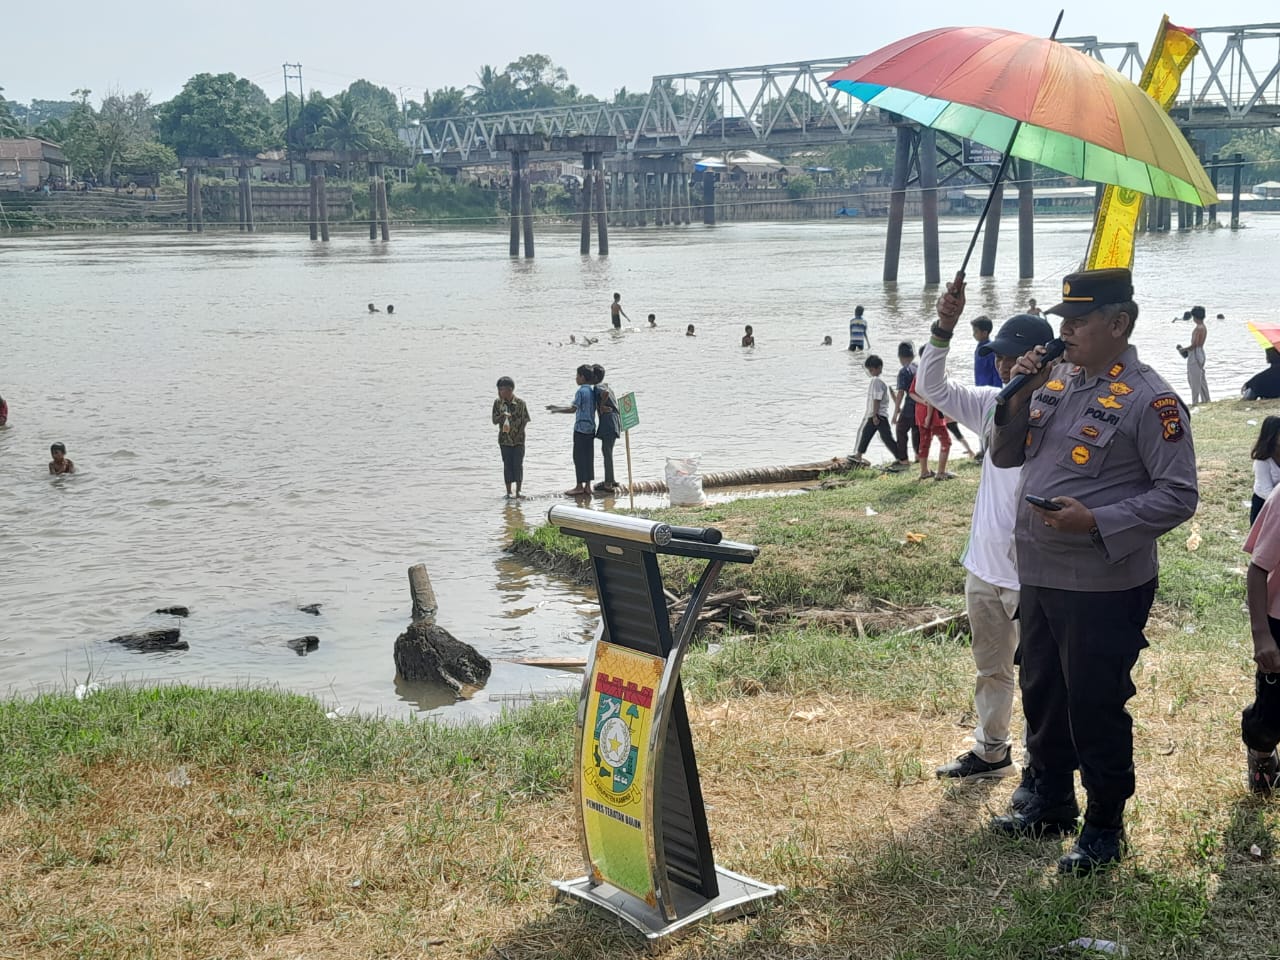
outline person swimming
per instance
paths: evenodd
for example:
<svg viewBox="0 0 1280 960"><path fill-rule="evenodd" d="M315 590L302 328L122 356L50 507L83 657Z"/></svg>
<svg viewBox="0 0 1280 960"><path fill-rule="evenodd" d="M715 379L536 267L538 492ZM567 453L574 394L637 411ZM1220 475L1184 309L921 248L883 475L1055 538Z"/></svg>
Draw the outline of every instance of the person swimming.
<svg viewBox="0 0 1280 960"><path fill-rule="evenodd" d="M75 472L74 462L66 456L66 449L64 443L56 442L51 445L50 450L52 459L48 465L48 472L53 475L71 474Z"/></svg>
<svg viewBox="0 0 1280 960"><path fill-rule="evenodd" d="M375 305L375 304L371 302L367 304L368 308L368 312L372 314L372 313L376 313L381 312Z"/></svg>
<svg viewBox="0 0 1280 960"><path fill-rule="evenodd" d="M691 323L687 327L686 332L686 336L691 337L696 336L695 325Z"/></svg>
<svg viewBox="0 0 1280 960"><path fill-rule="evenodd" d="M387 304L385 312L389 315L394 313L394 304Z"/></svg>

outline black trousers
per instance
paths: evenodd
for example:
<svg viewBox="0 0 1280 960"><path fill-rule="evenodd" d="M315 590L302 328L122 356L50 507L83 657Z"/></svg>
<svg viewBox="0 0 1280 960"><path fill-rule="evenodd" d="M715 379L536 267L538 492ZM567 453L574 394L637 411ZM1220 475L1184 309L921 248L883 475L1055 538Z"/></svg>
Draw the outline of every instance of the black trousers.
<svg viewBox="0 0 1280 960"><path fill-rule="evenodd" d="M589 483L594 477L594 435L590 433L579 432L575 431L573 435L573 459L575 470L575 478L578 484Z"/></svg>
<svg viewBox="0 0 1280 960"><path fill-rule="evenodd" d="M506 484L523 484L523 463L525 451L524 445L513 446L509 445L499 445L502 457L504 470L504 480Z"/></svg>
<svg viewBox="0 0 1280 960"><path fill-rule="evenodd" d="M1260 752L1268 752L1274 749L1280 741L1280 674L1270 674L1257 671L1255 679L1255 701L1243 711L1241 722L1242 738L1247 747ZM1268 617L1273 638L1280 638L1280 620Z"/></svg>
<svg viewBox="0 0 1280 960"><path fill-rule="evenodd" d="M1027 725L1027 748L1050 791L1072 790L1074 769L1079 768L1090 803L1119 808L1134 792L1132 721L1124 706L1136 691L1130 673L1142 648L1148 646L1143 633L1156 588L1156 579L1138 587L1115 592L1081 592L1023 585L1020 592L1020 684Z"/></svg>
<svg viewBox="0 0 1280 960"><path fill-rule="evenodd" d="M1250 524L1252 525L1265 503L1265 498L1260 497L1255 493L1251 497Z"/></svg>
<svg viewBox="0 0 1280 960"><path fill-rule="evenodd" d="M613 452L617 437L605 435L599 437L603 461L604 477L604 483L612 486L615 482L615 472Z"/></svg>
<svg viewBox="0 0 1280 960"><path fill-rule="evenodd" d="M898 447L891 432L888 417L881 416L877 425L870 417L865 422L861 434L857 450L859 456L863 455L868 448L872 437L878 432L882 441L895 459L906 459L898 455Z"/></svg>
<svg viewBox="0 0 1280 960"><path fill-rule="evenodd" d="M896 427L897 459L901 461L909 460L912 453L918 451L920 444L920 432L914 418L914 405L904 406L899 415Z"/></svg>

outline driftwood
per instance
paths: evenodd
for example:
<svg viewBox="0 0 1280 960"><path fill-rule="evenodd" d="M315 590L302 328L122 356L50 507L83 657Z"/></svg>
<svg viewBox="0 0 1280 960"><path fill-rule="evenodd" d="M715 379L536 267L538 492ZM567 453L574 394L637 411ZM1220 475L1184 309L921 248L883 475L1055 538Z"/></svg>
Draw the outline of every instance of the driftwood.
<svg viewBox="0 0 1280 960"><path fill-rule="evenodd" d="M313 635L309 635L287 641L286 645L293 650L300 656L305 656L307 653L318 649L319 643L319 638Z"/></svg>
<svg viewBox="0 0 1280 960"><path fill-rule="evenodd" d="M847 458L833 458L825 461L804 464L767 466L705 473L701 475L703 488L810 481L818 479L824 473L851 470L851 461ZM624 484L621 492L636 494L658 494L668 492L668 487L664 479L635 481L628 490Z"/></svg>
<svg viewBox="0 0 1280 960"><path fill-rule="evenodd" d="M711 623L730 623L754 629L758 624L757 616L753 611L748 609L748 604L758 604L762 597L748 594L744 589L735 589L707 597L697 617L698 627ZM675 619L683 616L688 606L690 597L683 597L669 603L668 611ZM669 602L672 597L668 594Z"/></svg>
<svg viewBox="0 0 1280 960"><path fill-rule="evenodd" d="M393 656L398 675L405 680L430 682L451 687L456 691L483 685L491 674L492 664L471 646L457 639L445 629L436 624L437 602L425 565L418 564L408 569L413 621L407 630L395 639Z"/></svg>
<svg viewBox="0 0 1280 960"><path fill-rule="evenodd" d="M188 642L180 640L180 631L177 627L123 635L112 638L110 643L118 643L127 648L142 651L183 650L189 649Z"/></svg>
<svg viewBox="0 0 1280 960"><path fill-rule="evenodd" d="M190 612L189 607L179 605L156 609L155 614L170 615L184 618L189 616Z"/></svg>
<svg viewBox="0 0 1280 960"><path fill-rule="evenodd" d="M962 632L969 632L970 628L967 610L956 614L940 617L906 631L910 635L918 635L926 637L942 634L949 635Z"/></svg>
<svg viewBox="0 0 1280 960"><path fill-rule="evenodd" d="M298 611L314 615L320 615L320 608L323 604L317 603L300 605Z"/></svg>

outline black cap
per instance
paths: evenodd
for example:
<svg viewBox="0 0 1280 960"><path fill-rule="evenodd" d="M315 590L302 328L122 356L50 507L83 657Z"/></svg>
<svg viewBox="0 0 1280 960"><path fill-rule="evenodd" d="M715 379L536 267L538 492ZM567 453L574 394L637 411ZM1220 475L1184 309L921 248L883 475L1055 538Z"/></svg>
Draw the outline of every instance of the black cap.
<svg viewBox="0 0 1280 960"><path fill-rule="evenodd" d="M1009 319L1002 325L994 338L985 341L978 346L977 351L981 356L993 353L1003 356L1020 357L1036 346L1042 346L1054 338L1054 332L1050 323L1042 317L1025 314L1019 314Z"/></svg>
<svg viewBox="0 0 1280 960"><path fill-rule="evenodd" d="M1132 272L1124 267L1083 271L1068 275L1063 280L1063 301L1045 312L1068 318L1081 317L1103 306L1131 301L1133 297Z"/></svg>

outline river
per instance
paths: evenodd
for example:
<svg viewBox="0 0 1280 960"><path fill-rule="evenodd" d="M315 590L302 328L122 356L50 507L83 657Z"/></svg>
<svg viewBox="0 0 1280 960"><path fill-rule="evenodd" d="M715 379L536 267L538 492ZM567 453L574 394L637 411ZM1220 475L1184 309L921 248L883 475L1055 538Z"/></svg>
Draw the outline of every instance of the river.
<svg viewBox="0 0 1280 960"><path fill-rule="evenodd" d="M636 392L641 422L631 439L636 478L661 477L665 456L699 453L705 470L814 460L851 451L866 392L862 364L841 348L853 304L866 304L873 349L892 361L898 339L925 337L937 291L923 291L919 224L908 224L898 289L880 283L885 223L843 221L614 231L610 258L579 257L576 228L540 228L536 261L508 260L505 231L400 230L386 246L348 232L321 246L296 233L0 235L3 342L0 391L10 404L10 424L0 431L0 690L9 696L74 687L77 682L263 684L314 695L336 710L402 716L427 711L453 718L489 714L500 704L576 684L571 675L501 661L477 698L454 706L438 691L395 683L391 650L409 615L406 567L425 562L437 589L443 625L490 657L580 656L592 628L590 594L526 568L501 552L516 528L538 523L572 481L569 417L545 413L544 404L570 402L578 363L601 363L616 393ZM1255 213L1242 230L1143 236L1137 253L1139 318L1135 338L1144 358L1185 390L1184 365L1172 347L1191 333L1170 318L1201 302L1210 315L1208 378L1215 397L1230 397L1263 360L1244 320L1280 321L1280 282L1274 269L1280 214ZM1038 280L1017 280L1016 229L1006 225L997 277L971 283L969 317L986 311L999 321L1035 297L1046 307L1087 244L1088 220L1043 218L1036 226ZM531 407L524 502L506 502L490 412L497 377L506 374ZM193 608L181 626L190 651L137 655L105 642L113 635L169 623L150 611L175 603ZM972 225L957 219L942 224L943 272L958 265ZM48 446L64 441L79 472L63 479L47 475ZM632 322L622 335L609 328L608 304L616 290ZM320 636L319 650L300 658L283 642L309 633ZM743 324L754 325L756 348L739 348ZM958 373L969 373L968 347L955 352ZM319 617L296 608L320 602ZM368 313L369 301L396 311Z"/></svg>

